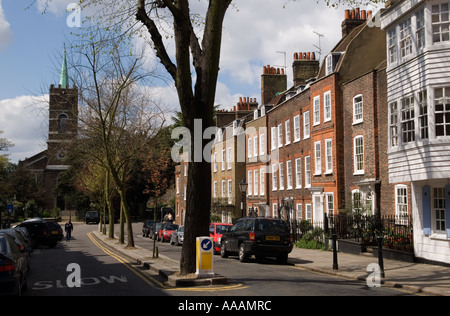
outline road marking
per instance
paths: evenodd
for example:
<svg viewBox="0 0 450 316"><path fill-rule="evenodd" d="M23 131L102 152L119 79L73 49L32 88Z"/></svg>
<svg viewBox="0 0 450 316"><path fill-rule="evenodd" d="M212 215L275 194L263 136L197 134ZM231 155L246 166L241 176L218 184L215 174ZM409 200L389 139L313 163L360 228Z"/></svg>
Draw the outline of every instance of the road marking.
<svg viewBox="0 0 450 316"><path fill-rule="evenodd" d="M185 287L177 288L169 287L160 282L148 274L140 271L137 267L132 264L126 259L104 247L97 241L92 232L86 234L96 246L108 255L114 258L125 266L131 271L139 277L145 282L152 287L158 287L165 290L170 291L208 292L239 290L248 288L248 286L243 286L242 283L234 285L229 286L203 287Z"/></svg>
<svg viewBox="0 0 450 316"><path fill-rule="evenodd" d="M101 245L95 238L92 234L93 233L87 233L88 236L94 244L104 252L114 258L121 263L131 271L145 282L152 287L159 287L164 289L168 289L165 285L153 278L149 275L145 274L140 271L135 267L126 259L120 256L106 248Z"/></svg>

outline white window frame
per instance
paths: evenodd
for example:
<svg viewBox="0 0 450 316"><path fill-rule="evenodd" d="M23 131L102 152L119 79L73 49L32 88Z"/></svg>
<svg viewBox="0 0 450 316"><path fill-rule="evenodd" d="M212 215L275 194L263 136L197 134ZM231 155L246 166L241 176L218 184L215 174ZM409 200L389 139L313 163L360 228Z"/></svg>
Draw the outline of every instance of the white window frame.
<svg viewBox="0 0 450 316"><path fill-rule="evenodd" d="M301 189L302 187L302 162L301 164L302 159L301 158L297 158L295 159L296 181L296 189Z"/></svg>
<svg viewBox="0 0 450 316"><path fill-rule="evenodd" d="M400 34L400 54L401 58L404 58L413 53L412 45L413 46L411 18L408 18L400 23L399 22Z"/></svg>
<svg viewBox="0 0 450 316"><path fill-rule="evenodd" d="M278 205L277 203L273 203L272 206L272 216L273 218L277 218L278 216Z"/></svg>
<svg viewBox="0 0 450 316"><path fill-rule="evenodd" d="M265 167L261 167L263 168L260 168L260 196L264 196L265 194Z"/></svg>
<svg viewBox="0 0 450 316"><path fill-rule="evenodd" d="M400 184L395 186L395 211L396 219L395 221L397 225L407 225L408 223L407 217L409 213L408 204L408 189L406 185Z"/></svg>
<svg viewBox="0 0 450 316"><path fill-rule="evenodd" d="M331 91L328 91L324 93L324 122L331 121Z"/></svg>
<svg viewBox="0 0 450 316"><path fill-rule="evenodd" d="M292 162L291 160L287 160L286 163L286 168L287 180L286 178L287 184L287 190L292 190L293 186L292 171Z"/></svg>
<svg viewBox="0 0 450 316"><path fill-rule="evenodd" d="M329 139L325 139L325 174L329 174L333 173L333 165L332 146L332 140L331 138Z"/></svg>
<svg viewBox="0 0 450 316"><path fill-rule="evenodd" d="M285 120L285 145L289 145L291 142L290 123L290 119L286 119L288 120Z"/></svg>
<svg viewBox="0 0 450 316"><path fill-rule="evenodd" d="M261 156L265 154L265 133L260 133L259 138L259 153Z"/></svg>
<svg viewBox="0 0 450 316"><path fill-rule="evenodd" d="M311 222L312 218L312 204L310 203L306 203L305 206L305 220L307 220Z"/></svg>
<svg viewBox="0 0 450 316"><path fill-rule="evenodd" d="M217 181L214 181L213 188L213 197L216 198L217 198L217 193L218 185Z"/></svg>
<svg viewBox="0 0 450 316"><path fill-rule="evenodd" d="M300 117L301 116L297 115L293 117L294 123L294 143L300 141L301 137L300 130Z"/></svg>
<svg viewBox="0 0 450 316"><path fill-rule="evenodd" d="M232 180L230 179L228 179L228 204L232 204Z"/></svg>
<svg viewBox="0 0 450 316"><path fill-rule="evenodd" d="M278 146L280 149L283 145L283 143L282 136L283 136L282 129L282 124L280 124L282 123L278 124L277 130L278 136Z"/></svg>
<svg viewBox="0 0 450 316"><path fill-rule="evenodd" d="M226 190L226 181L224 180L222 180L221 196L223 198L225 198Z"/></svg>
<svg viewBox="0 0 450 316"><path fill-rule="evenodd" d="M313 103L313 126L320 124L320 95L315 97L314 96Z"/></svg>
<svg viewBox="0 0 450 316"><path fill-rule="evenodd" d="M247 141L248 141L247 151L248 151L247 157L250 158L252 157L253 153L253 140L251 136L249 136Z"/></svg>
<svg viewBox="0 0 450 316"><path fill-rule="evenodd" d="M309 155L305 157L305 188L310 188L311 186L311 166L310 157Z"/></svg>
<svg viewBox="0 0 450 316"><path fill-rule="evenodd" d="M257 196L259 193L259 189L258 185L259 177L259 171L260 170L256 169L252 172L254 172L253 181L254 181L254 185L253 189L254 194L252 195Z"/></svg>
<svg viewBox="0 0 450 316"><path fill-rule="evenodd" d="M353 99L353 124L358 124L363 122L364 104L363 100L364 102L363 95L361 94L357 94Z"/></svg>
<svg viewBox="0 0 450 316"><path fill-rule="evenodd" d="M359 135L354 137L353 144L353 149L354 169L354 174L356 175L360 175L364 174L365 163L364 148L364 139L363 135ZM360 139L362 142L362 144L359 143ZM362 150L361 152L361 148L362 146Z"/></svg>
<svg viewBox="0 0 450 316"><path fill-rule="evenodd" d="M321 166L321 141L317 141L315 142L314 143L314 156L315 166L314 175L319 175L322 173Z"/></svg>
<svg viewBox="0 0 450 316"><path fill-rule="evenodd" d="M224 149L222 149L222 165L221 170L224 171L226 167L226 150Z"/></svg>
<svg viewBox="0 0 450 316"><path fill-rule="evenodd" d="M213 164L214 172L217 172L218 170L217 156L217 152L214 152L213 157Z"/></svg>
<svg viewBox="0 0 450 316"><path fill-rule="evenodd" d="M334 215L334 209L335 205L334 200L334 193L332 192L329 192L325 193L325 199L326 213L328 216L333 215ZM331 210L330 209L330 204L332 205Z"/></svg>
<svg viewBox="0 0 450 316"><path fill-rule="evenodd" d="M253 156L256 157L258 156L258 135L257 135L253 137Z"/></svg>
<svg viewBox="0 0 450 316"><path fill-rule="evenodd" d="M310 121L310 115L309 111L307 111L303 114L303 118L304 130L303 128L304 135L303 139L308 139L310 136L310 126L311 128Z"/></svg>
<svg viewBox="0 0 450 316"><path fill-rule="evenodd" d="M275 127L271 127L271 149L272 151L276 149L277 147L277 142L276 127L274 126Z"/></svg>
<svg viewBox="0 0 450 316"><path fill-rule="evenodd" d="M278 184L279 190L284 190L284 166L283 162L279 162L278 175L279 173L279 186Z"/></svg>
<svg viewBox="0 0 450 316"><path fill-rule="evenodd" d="M301 203L297 203L296 206L296 218L299 224L302 220L302 205Z"/></svg>
<svg viewBox="0 0 450 316"><path fill-rule="evenodd" d="M388 36L388 59L390 64L393 64L397 62L397 30L395 25L392 29L387 32Z"/></svg>
<svg viewBox="0 0 450 316"><path fill-rule="evenodd" d="M446 42L450 40L449 29L450 25L449 16L450 4L447 2L436 4L437 5L432 5L431 9L432 31L432 40L433 44L437 43ZM447 12L447 20L442 20L442 12ZM443 11L443 6L447 4L447 11ZM438 11L435 10L437 6ZM447 32L443 32L444 29Z"/></svg>
<svg viewBox="0 0 450 316"><path fill-rule="evenodd" d="M445 187L433 187L432 190L432 201L431 206L432 232L437 235L446 235L446 221L449 220L446 216L446 204ZM439 189L439 196L436 195ZM443 226L443 230L438 228L440 225L441 229ZM441 223L438 225L438 221Z"/></svg>

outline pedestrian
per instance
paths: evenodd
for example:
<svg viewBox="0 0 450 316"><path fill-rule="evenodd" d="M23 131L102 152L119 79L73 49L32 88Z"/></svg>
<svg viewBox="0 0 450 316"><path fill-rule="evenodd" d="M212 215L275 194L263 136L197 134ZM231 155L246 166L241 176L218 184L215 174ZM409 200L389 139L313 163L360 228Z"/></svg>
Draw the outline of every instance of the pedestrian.
<svg viewBox="0 0 450 316"><path fill-rule="evenodd" d="M71 237L71 233L73 230L73 223L72 225L70 218L65 225L66 239L68 241L70 241Z"/></svg>

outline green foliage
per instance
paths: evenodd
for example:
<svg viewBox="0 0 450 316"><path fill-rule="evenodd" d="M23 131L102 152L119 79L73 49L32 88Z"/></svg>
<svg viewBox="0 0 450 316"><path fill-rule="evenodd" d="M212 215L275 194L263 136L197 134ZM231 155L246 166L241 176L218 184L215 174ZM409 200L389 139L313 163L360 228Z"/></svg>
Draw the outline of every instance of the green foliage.
<svg viewBox="0 0 450 316"><path fill-rule="evenodd" d="M319 227L313 228L311 224L308 221L309 225L309 231L304 234L303 235L301 239L294 245L299 248L310 249L320 249L324 250L325 249L324 238L323 240L324 233L323 229ZM302 221L301 226L303 222L303 227L306 227L306 221Z"/></svg>

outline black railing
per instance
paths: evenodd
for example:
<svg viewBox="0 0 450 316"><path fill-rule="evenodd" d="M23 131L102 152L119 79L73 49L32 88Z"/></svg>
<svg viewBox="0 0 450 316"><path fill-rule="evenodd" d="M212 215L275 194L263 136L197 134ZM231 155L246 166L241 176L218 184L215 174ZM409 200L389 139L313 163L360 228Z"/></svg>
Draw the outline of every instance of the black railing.
<svg viewBox="0 0 450 316"><path fill-rule="evenodd" d="M325 214L323 227L326 234L336 234L339 239L351 239L373 247L377 245L377 237L383 237L383 247L410 252L413 252L413 228L411 216L406 215L404 216L386 215L378 216L351 215L337 215L329 216Z"/></svg>
<svg viewBox="0 0 450 316"><path fill-rule="evenodd" d="M307 220L297 221L299 220L288 220L295 241L300 240L305 234L314 232L315 235L322 231L326 238L334 234L340 239L344 239L353 240L369 246L378 246L377 237L383 237L383 246L387 248L409 252L413 252L413 228L411 216L403 216L385 215L381 216L349 215L340 214L331 216L324 214L323 221L316 221L312 222Z"/></svg>

